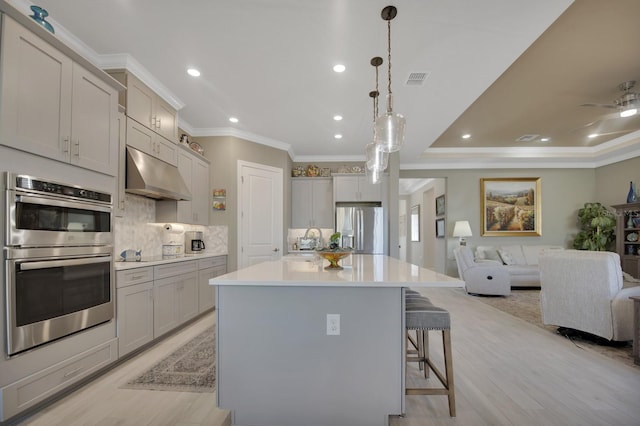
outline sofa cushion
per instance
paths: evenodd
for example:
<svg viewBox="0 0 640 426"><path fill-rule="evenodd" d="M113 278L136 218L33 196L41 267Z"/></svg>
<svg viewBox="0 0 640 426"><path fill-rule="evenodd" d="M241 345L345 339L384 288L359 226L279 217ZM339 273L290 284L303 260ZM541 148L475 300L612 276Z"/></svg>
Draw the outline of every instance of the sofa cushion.
<svg viewBox="0 0 640 426"><path fill-rule="evenodd" d="M526 265L527 263L524 256L521 245L513 245L511 246L501 246L500 249L505 251L509 253L514 261L516 265Z"/></svg>
<svg viewBox="0 0 640 426"><path fill-rule="evenodd" d="M517 263L516 262L512 255L507 251L499 248L498 252L502 260L503 264L508 265L514 265Z"/></svg>
<svg viewBox="0 0 640 426"><path fill-rule="evenodd" d="M544 245L539 245L529 246L523 245L522 249L524 256L527 265L539 265L539 256L542 255L545 250L557 249L561 249L563 248L558 246Z"/></svg>
<svg viewBox="0 0 640 426"><path fill-rule="evenodd" d="M476 260L490 260L497 261L503 264L503 261L500 256L498 252L497 248L490 246L478 246L476 249Z"/></svg>

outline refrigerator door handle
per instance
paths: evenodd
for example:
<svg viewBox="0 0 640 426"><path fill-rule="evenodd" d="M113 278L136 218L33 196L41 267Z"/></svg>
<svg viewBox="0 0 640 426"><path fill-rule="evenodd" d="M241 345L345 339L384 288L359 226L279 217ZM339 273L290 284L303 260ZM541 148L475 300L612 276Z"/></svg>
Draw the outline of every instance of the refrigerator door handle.
<svg viewBox="0 0 640 426"><path fill-rule="evenodd" d="M364 250L364 216L362 208L357 210L358 216L358 240L359 238L358 249L360 250Z"/></svg>

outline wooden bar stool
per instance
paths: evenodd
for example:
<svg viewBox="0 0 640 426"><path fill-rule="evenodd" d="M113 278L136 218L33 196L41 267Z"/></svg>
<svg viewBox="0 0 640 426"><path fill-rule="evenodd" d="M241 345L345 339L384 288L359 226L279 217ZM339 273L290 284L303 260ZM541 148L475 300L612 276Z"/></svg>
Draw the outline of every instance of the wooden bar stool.
<svg viewBox="0 0 640 426"><path fill-rule="evenodd" d="M444 388L406 388L405 395L446 395L448 399L450 416L455 418L455 399L450 329L451 325L449 312L444 309L435 306L428 302L415 300L410 302L406 300L405 313L405 323L407 334L407 347L409 343L409 332L414 329L416 333L416 341L417 357L407 357L406 362L418 362L424 365L425 378L429 377L428 370L432 370L442 384ZM442 334L445 374L442 373L429 357L428 334L432 330L441 331ZM409 355L409 349L406 354Z"/></svg>

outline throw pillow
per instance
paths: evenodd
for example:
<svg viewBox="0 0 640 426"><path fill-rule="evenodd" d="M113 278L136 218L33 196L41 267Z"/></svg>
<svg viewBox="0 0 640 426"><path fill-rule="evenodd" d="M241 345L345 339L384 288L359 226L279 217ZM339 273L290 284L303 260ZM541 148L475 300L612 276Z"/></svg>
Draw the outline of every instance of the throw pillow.
<svg viewBox="0 0 640 426"><path fill-rule="evenodd" d="M489 246L478 246L476 250L476 260L492 260L497 261L502 263L502 259L500 257L496 248Z"/></svg>
<svg viewBox="0 0 640 426"><path fill-rule="evenodd" d="M498 252L501 258L502 262L506 265L512 265L516 264L516 262L512 255L508 251L499 249Z"/></svg>

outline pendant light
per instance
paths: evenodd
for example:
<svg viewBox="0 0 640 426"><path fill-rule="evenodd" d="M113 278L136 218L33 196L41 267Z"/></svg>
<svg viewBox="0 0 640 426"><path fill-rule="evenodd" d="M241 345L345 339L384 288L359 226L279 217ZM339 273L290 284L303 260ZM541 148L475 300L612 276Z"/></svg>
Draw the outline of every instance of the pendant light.
<svg viewBox="0 0 640 426"><path fill-rule="evenodd" d="M366 162L366 170L377 170L381 172L386 169L388 162L388 153L381 151L379 147L375 142L368 143L365 148ZM379 95L378 88L378 68L383 62L382 57L375 57L371 59L371 65L376 68L376 90L369 93L369 95L373 101L373 118L374 124L378 113L378 99ZM374 135L374 139L375 141L375 133Z"/></svg>
<svg viewBox="0 0 640 426"><path fill-rule="evenodd" d="M375 132L375 142L383 152L395 152L401 149L404 142L404 138L405 118L400 114L393 112L393 101L391 85L391 21L397 14L397 9L393 6L388 6L382 9L381 15L382 19L387 21L388 31L388 83L387 106L387 111L376 119L374 128Z"/></svg>

